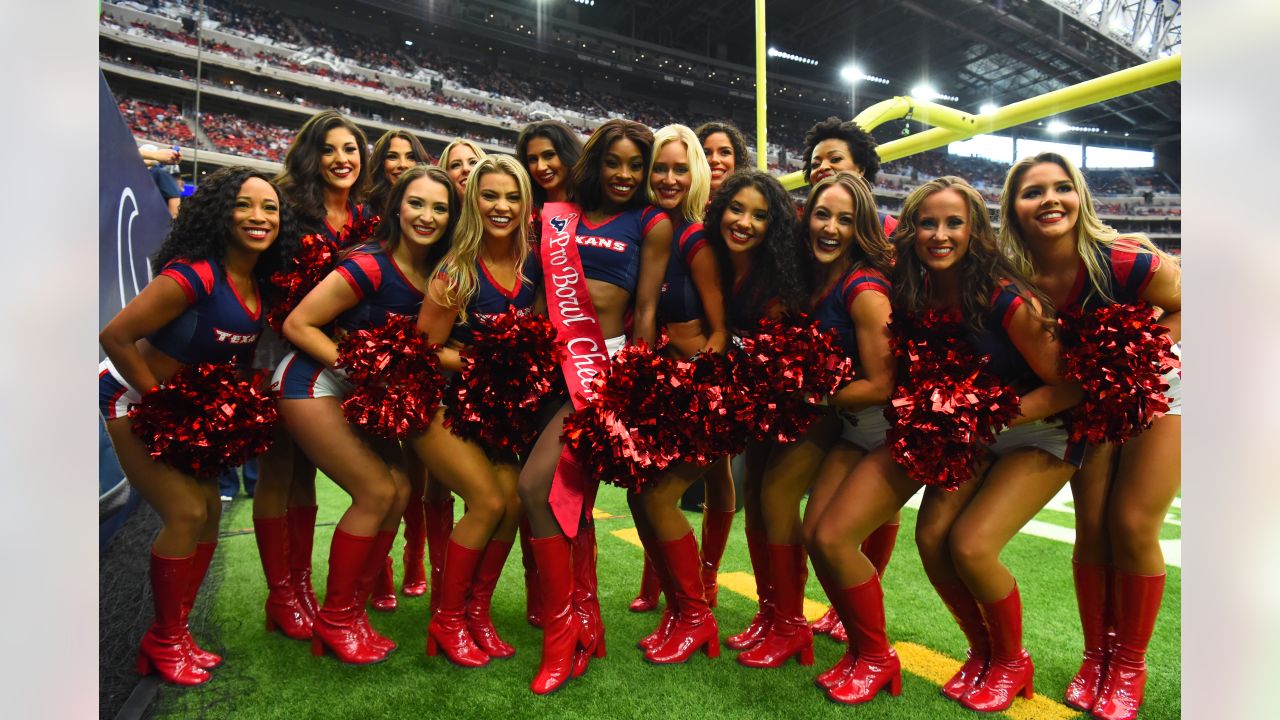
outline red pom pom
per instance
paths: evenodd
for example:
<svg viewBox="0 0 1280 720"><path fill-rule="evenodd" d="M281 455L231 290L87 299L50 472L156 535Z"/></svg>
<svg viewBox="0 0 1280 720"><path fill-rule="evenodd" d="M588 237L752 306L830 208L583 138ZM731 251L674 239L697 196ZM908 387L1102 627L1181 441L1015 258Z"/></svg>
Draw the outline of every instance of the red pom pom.
<svg viewBox="0 0 1280 720"><path fill-rule="evenodd" d="M235 362L183 366L167 383L144 396L141 403L130 408L132 431L144 442L153 458L190 476L207 479L220 475L225 469L238 466L268 449L272 441L272 430L278 416L272 398L258 390L261 378L243 379L239 376Z"/></svg>
<svg viewBox="0 0 1280 720"><path fill-rule="evenodd" d="M380 216L372 214L366 217L354 217L352 223L344 227L338 234L337 248L344 249L366 242L374 235L380 222Z"/></svg>
<svg viewBox="0 0 1280 720"><path fill-rule="evenodd" d="M827 409L814 403L830 395L853 378L852 361L846 355L835 332L821 330L816 323L800 316L786 321L762 319L755 334L742 338L742 355L735 371L737 381L755 400L755 406L740 418L751 427L752 438L759 441L795 442Z"/></svg>
<svg viewBox="0 0 1280 720"><path fill-rule="evenodd" d="M611 361L607 369L591 381L597 394L591 403L569 415L564 422L562 440L579 454L591 475L611 484L638 491L680 460L686 430L670 420L680 415L694 399L690 364L656 353L642 342L623 348Z"/></svg>
<svg viewBox="0 0 1280 720"><path fill-rule="evenodd" d="M1084 401L1064 414L1072 440L1098 444L1109 442L1121 443L1141 433L1168 410L1167 385L1161 375L1180 364L1172 354L1168 329L1156 323L1152 306L1144 303L1137 305L1111 304L1086 313L1068 313L1059 318L1061 342L1064 348L1064 378L1084 387Z"/></svg>
<svg viewBox="0 0 1280 720"><path fill-rule="evenodd" d="M683 452L684 459L699 465L705 465L722 457L736 455L745 450L749 427L743 419L753 417L755 402L745 389L733 376L738 354L729 355L714 353L700 353L690 360L691 401L675 422L682 429L685 440Z"/></svg>
<svg viewBox="0 0 1280 720"><path fill-rule="evenodd" d="M291 260L288 268L275 273L269 278L273 299L266 316L268 324L279 334L285 319L307 294L319 284L338 264L338 249L323 234L306 234L300 238L298 251Z"/></svg>
<svg viewBox="0 0 1280 720"><path fill-rule="evenodd" d="M445 413L444 423L458 436L475 442L491 454L520 455L531 447L541 429L537 423L540 404L562 381L560 362L563 355L563 344L557 341L555 329L547 318L513 311L494 317L481 332L477 332L472 346L463 351L464 367L453 379L449 393L451 399Z"/></svg>
<svg viewBox="0 0 1280 720"><path fill-rule="evenodd" d="M444 383L437 354L439 346L431 343L416 329L414 317L392 317L384 326L359 330L348 334L338 344L339 355L336 366L346 369L355 389L342 404L344 415L355 426L373 435L390 439L402 439L425 432L440 404Z"/></svg>
<svg viewBox="0 0 1280 720"><path fill-rule="evenodd" d="M891 423L886 440L896 461L918 482L953 489L969 480L998 431L1019 414L1020 396L984 369L990 358L976 354L966 337L966 328L953 317L931 310L914 317L911 313L896 313L891 323L894 351L899 370L898 384L884 413Z"/></svg>

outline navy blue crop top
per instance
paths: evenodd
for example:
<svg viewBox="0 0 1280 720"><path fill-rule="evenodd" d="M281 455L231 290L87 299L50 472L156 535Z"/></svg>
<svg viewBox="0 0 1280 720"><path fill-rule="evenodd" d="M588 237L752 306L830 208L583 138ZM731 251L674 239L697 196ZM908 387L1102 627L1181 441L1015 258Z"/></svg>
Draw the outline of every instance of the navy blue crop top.
<svg viewBox="0 0 1280 720"><path fill-rule="evenodd" d="M1149 252L1133 241L1121 238L1108 245L1097 245L1092 250L1108 275L1109 281L1108 294L1117 302L1124 304L1136 304L1142 301L1142 295L1160 267L1161 260L1160 256ZM1076 280L1063 309L1079 309L1092 310L1108 302L1095 289L1083 259L1079 259Z"/></svg>
<svg viewBox="0 0 1280 720"><path fill-rule="evenodd" d="M335 271L347 281L359 300L358 304L340 314L336 321L338 327L348 332L385 325L391 317L404 316L416 318L419 313L424 296L405 276L390 254L382 251L373 243L358 248L341 262Z"/></svg>
<svg viewBox="0 0 1280 720"><path fill-rule="evenodd" d="M673 230L675 248L670 257L658 304L659 322L684 322L700 319L704 316L701 299L692 277L692 267L695 256L707 246L702 223L683 220Z"/></svg>
<svg viewBox="0 0 1280 720"><path fill-rule="evenodd" d="M634 294L638 280L641 256L641 248L645 235L666 216L662 210L651 204L614 215L598 225L593 225L584 217L580 218L577 230L576 243L586 278L609 283Z"/></svg>
<svg viewBox="0 0 1280 720"><path fill-rule="evenodd" d="M1024 357L1008 336L1007 330L1017 310L1025 301L1018 293L1016 284L1005 282L995 294L992 307L985 318L984 329L979 332L970 331L968 337L974 348L981 355L986 355L990 357L986 370L1023 395L1044 383L1029 365Z"/></svg>
<svg viewBox="0 0 1280 720"><path fill-rule="evenodd" d="M455 322L449 338L465 345L473 344L475 332L483 332L486 324L496 316L513 309L522 314L530 314L536 298L536 290L542 279L542 267L535 253L530 253L522 270L524 281L509 289L501 287L493 278L483 260L477 259L476 268L478 279L478 289L466 306L467 323Z"/></svg>
<svg viewBox="0 0 1280 720"><path fill-rule="evenodd" d="M257 311L248 310L235 288L228 280L221 264L207 259L191 261L175 260L166 265L159 275L177 282L186 295L188 306L181 315L148 338L151 345L184 364L236 362L247 368L251 362L263 324L261 314L261 294Z"/></svg>
<svg viewBox="0 0 1280 720"><path fill-rule="evenodd" d="M376 227L377 215L365 204L359 204L349 201L347 209L349 214L348 223L341 228L335 230L326 219L322 222L320 233L340 249L345 249L367 241L372 235Z"/></svg>
<svg viewBox="0 0 1280 720"><path fill-rule="evenodd" d="M853 359L855 368L860 367L856 330L851 314L851 310L854 300L860 293L868 291L880 293L887 297L891 297L891 287L889 281L878 271L872 268L859 268L848 273L835 284L815 305L811 316L823 330L834 330L838 333L842 347L848 356Z"/></svg>

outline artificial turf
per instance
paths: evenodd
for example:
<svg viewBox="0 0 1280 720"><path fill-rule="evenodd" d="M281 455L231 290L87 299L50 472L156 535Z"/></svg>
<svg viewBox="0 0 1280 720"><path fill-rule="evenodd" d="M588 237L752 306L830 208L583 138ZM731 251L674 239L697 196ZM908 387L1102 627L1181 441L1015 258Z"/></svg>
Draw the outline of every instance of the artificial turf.
<svg viewBox="0 0 1280 720"><path fill-rule="evenodd" d="M344 666L331 657L312 658L307 644L264 632L262 610L266 589L252 532L251 500L237 499L223 518L224 534L214 563L220 582L200 600L213 603L207 624L192 627L195 637L227 658L207 685L189 689L163 686L152 709L161 718L446 718L806 718L972 718L977 716L940 696L936 676L964 654L965 641L926 579L912 541L916 512L905 508L897 549L884 579L889 636L904 657L903 694L895 699L884 693L869 705L851 707L832 704L812 683L814 676L837 661L843 648L824 636L815 640L815 666L762 670L742 668L727 647L716 661L699 654L684 666L647 665L633 643L654 627L658 613L634 614L626 610L638 587L642 552L625 538L632 526L623 491L605 485L598 495L598 526L600 595L607 629L608 657L593 662L588 673L549 696L537 697L527 689L539 659L541 633L524 622L524 589L519 544L514 548L494 597L493 616L500 633L519 650L515 658L472 670L455 667L442 657L424 656L428 598L399 598L399 609L390 614L370 613L375 626L401 646L384 663L363 667ZM1062 542L1023 535L1012 541L1002 557L1018 579L1024 605L1025 643L1035 662L1036 701L1017 701L1007 715L1016 718L1063 718L1080 716L1061 704L1061 695L1079 663L1081 639L1071 577L1071 546ZM1180 718L1180 568L1169 567L1166 595L1149 653L1147 696L1140 718ZM321 476L318 482L320 511L315 548L315 584L322 595L332 526L349 503L343 492ZM755 610L755 601L725 588L716 613L723 637L744 628ZM722 572L751 573L740 513L722 563ZM805 597L825 604L824 594L811 572ZM401 573L399 540L395 549L397 588Z"/></svg>

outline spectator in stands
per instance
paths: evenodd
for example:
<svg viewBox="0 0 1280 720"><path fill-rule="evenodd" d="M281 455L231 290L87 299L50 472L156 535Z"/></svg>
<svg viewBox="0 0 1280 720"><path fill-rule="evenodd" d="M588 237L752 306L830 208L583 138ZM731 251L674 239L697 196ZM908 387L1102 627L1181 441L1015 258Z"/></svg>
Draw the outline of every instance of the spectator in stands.
<svg viewBox="0 0 1280 720"><path fill-rule="evenodd" d="M367 198L367 204L372 213L383 215L385 201L396 181L403 172L417 164L427 163L428 154L418 138L405 130L390 130L383 134L374 145L370 159L370 188Z"/></svg>
<svg viewBox="0 0 1280 720"><path fill-rule="evenodd" d="M478 144L471 140L464 138L458 138L448 144L442 153L437 166L446 171L454 185L455 191L460 201L464 195L466 183L472 169L486 153Z"/></svg>
<svg viewBox="0 0 1280 720"><path fill-rule="evenodd" d="M148 143L140 146L139 151L151 177L162 197L171 216L177 218L182 192L168 167L180 161L180 152L174 148L160 149L156 145Z"/></svg>
<svg viewBox="0 0 1280 720"><path fill-rule="evenodd" d="M701 125L694 131L701 143L710 168L710 192L712 196L718 191L726 177L740 167L748 167L750 161L745 140L741 132L734 126L726 122L712 121Z"/></svg>

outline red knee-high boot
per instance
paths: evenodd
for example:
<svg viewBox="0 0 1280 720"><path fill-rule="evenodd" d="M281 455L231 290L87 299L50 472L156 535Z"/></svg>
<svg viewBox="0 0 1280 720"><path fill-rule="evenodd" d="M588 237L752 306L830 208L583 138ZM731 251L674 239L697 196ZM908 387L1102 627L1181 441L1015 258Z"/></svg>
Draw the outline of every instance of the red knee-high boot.
<svg viewBox="0 0 1280 720"><path fill-rule="evenodd" d="M433 595L439 595L439 604L429 623L426 650L427 656L435 656L442 648L448 660L462 667L478 667L488 664L490 656L475 644L466 621L465 608L466 598L483 550L467 548L450 539L448 545L441 580L437 591L433 588Z"/></svg>
<svg viewBox="0 0 1280 720"><path fill-rule="evenodd" d="M664 601L664 608L655 630L637 642L638 647L647 652L662 645L668 639L677 620L679 606L675 600L677 584L667 560L661 549L662 543L657 543L656 547L646 548L646 564L651 563L651 569L658 582Z"/></svg>
<svg viewBox="0 0 1280 720"><path fill-rule="evenodd" d="M704 586L706 599L709 607L714 609L718 604L718 572L721 560L726 547L735 513L731 510L727 511L704 510L701 538L701 576Z"/></svg>
<svg viewBox="0 0 1280 720"><path fill-rule="evenodd" d="M1166 578L1164 574L1152 576L1131 574L1116 570L1115 577L1116 642L1108 662L1105 679L1099 697L1092 711L1093 717L1102 720L1134 720L1143 701L1147 673L1145 657L1163 596Z"/></svg>
<svg viewBox="0 0 1280 720"><path fill-rule="evenodd" d="M978 604L965 584L959 580L933 587L962 631L969 643L965 661L960 668L941 688L941 694L957 702L975 686L980 683L990 664L991 656L990 636Z"/></svg>
<svg viewBox="0 0 1280 720"><path fill-rule="evenodd" d="M863 542L860 547L862 552L876 569L877 575L883 578L893 552L900 527L900 523L892 522L886 522L870 534Z"/></svg>
<svg viewBox="0 0 1280 720"><path fill-rule="evenodd" d="M556 690L569 680L573 673L574 657L580 645L581 624L573 610L574 581L571 543L562 535L557 534L546 538L531 538L530 542L538 570L543 626L543 643L539 669L531 684L531 690L539 696Z"/></svg>
<svg viewBox="0 0 1280 720"><path fill-rule="evenodd" d="M434 615L439 603L437 588L440 586L447 547L449 546L454 520L454 501L451 494L447 501L437 503L429 502L425 503L425 515L428 555L431 571L431 586L429 604L430 612Z"/></svg>
<svg viewBox="0 0 1280 720"><path fill-rule="evenodd" d="M991 663L985 675L959 701L964 707L981 712L997 712L1006 710L1011 706L1016 695L1029 699L1034 696L1033 676L1034 668L1031 658L1022 645L1022 611L1019 591L1016 584L1009 595L1002 599L991 603L978 603L990 634L992 649Z"/></svg>
<svg viewBox="0 0 1280 720"><path fill-rule="evenodd" d="M530 543L532 535L527 515L521 514L519 536L522 552L522 563L524 570L526 605L526 620L532 627L542 628L541 609L541 594L539 588L539 579L536 561Z"/></svg>
<svg viewBox="0 0 1280 720"><path fill-rule="evenodd" d="M1096 703L1105 675L1109 651L1108 622L1108 582L1111 568L1073 562L1073 575L1084 643L1082 664L1066 689L1065 701L1068 706L1085 711L1091 710Z"/></svg>
<svg viewBox="0 0 1280 720"><path fill-rule="evenodd" d="M700 648L704 648L709 658L719 657L718 625L706 599L697 544L692 531L681 538L661 544L660 553L674 583L671 594L677 608L676 619L667 637L660 645L645 652L645 659L652 663L663 664L684 663Z"/></svg>
<svg viewBox="0 0 1280 720"><path fill-rule="evenodd" d="M900 663L887 638L882 588L878 574L859 585L837 591L832 599L837 607L843 623L849 631L850 652L857 656L852 668L842 682L828 691L828 699L845 704L857 704L871 701L883 688L888 687L893 697L901 694L901 674Z"/></svg>
<svg viewBox="0 0 1280 720"><path fill-rule="evenodd" d="M661 589L658 576L653 563L647 551L644 556L640 591L636 598L629 605L629 611L640 613L652 611L657 607L659 593Z"/></svg>
<svg viewBox="0 0 1280 720"><path fill-rule="evenodd" d="M491 540L486 547L474 575L466 606L467 623L471 636L478 647L492 658L509 658L516 654L515 648L503 640L494 627L490 612L492 597L504 566L513 545L511 541Z"/></svg>
<svg viewBox="0 0 1280 720"><path fill-rule="evenodd" d="M389 552L394 543L396 530L378 531L375 537L374 542L361 573L361 579L357 597L358 603L358 625L366 640L371 646L389 652L396 649L396 642L377 632L371 625L365 608L374 590L383 581L386 570L390 563Z"/></svg>
<svg viewBox="0 0 1280 720"><path fill-rule="evenodd" d="M748 526L745 532L752 568L755 578L758 597L759 608L748 627L739 633L725 639L725 645L731 649L744 650L755 646L767 634L775 613L775 604L772 595L772 582L767 539L762 530L754 530Z"/></svg>
<svg viewBox="0 0 1280 720"><path fill-rule="evenodd" d="M416 597L426 594L428 586L425 564L427 534L423 493L411 491L411 495L403 516L404 522L403 574L402 585L402 593L408 597Z"/></svg>
<svg viewBox="0 0 1280 720"><path fill-rule="evenodd" d="M579 530L572 542L573 577L574 581L573 603L575 611L583 627L583 645L589 657L602 658L606 656L605 630L602 620L598 596L598 582L596 569L597 559L597 548L594 522Z"/></svg>
<svg viewBox="0 0 1280 720"><path fill-rule="evenodd" d="M313 616L296 596L294 586L291 582L289 542L290 529L286 516L271 518L254 518L255 536L268 589L265 605L266 628L269 633L278 629L287 637L298 640L309 640L312 635Z"/></svg>
<svg viewBox="0 0 1280 720"><path fill-rule="evenodd" d="M288 565L291 585L298 603L313 621L318 611L318 606L311 579L313 543L318 506L294 506L287 509L286 515L288 530Z"/></svg>
<svg viewBox="0 0 1280 720"><path fill-rule="evenodd" d="M361 575L375 544L375 537L351 535L335 527L329 558L329 566L324 603L315 618L312 640L312 655L322 656L326 648L330 649L340 661L350 664L368 664L380 662L386 658L388 651L371 645L361 627L363 604L358 598Z"/></svg>
<svg viewBox="0 0 1280 720"><path fill-rule="evenodd" d="M395 593L392 560L388 554L379 572L374 576L370 600L370 604L373 609L380 612L393 612L398 606L398 601Z"/></svg>
<svg viewBox="0 0 1280 720"><path fill-rule="evenodd" d="M223 660L219 655L204 650L197 645L189 630L189 617L193 609L197 595L206 575L217 545L217 541L197 543L192 566L190 581L183 598L182 609L182 625L187 628L186 637L188 648L197 665L205 669L211 669L220 665Z"/></svg>
<svg viewBox="0 0 1280 720"><path fill-rule="evenodd" d="M837 686L846 679L852 670L856 656L856 652L846 635L845 643L849 646L841 657L832 667L818 675L815 679L815 684L825 691ZM826 595L831 603L831 607L827 614L834 617L834 623L838 624L843 628L837 608L835 598L838 589L821 573L815 564L815 572L821 584ZM814 628L812 623L809 628Z"/></svg>
<svg viewBox="0 0 1280 720"><path fill-rule="evenodd" d="M803 613L804 588L807 575L807 556L803 545L780 545L768 544L770 575L775 612L769 631L758 644L738 655L738 662L746 667L768 668L780 667L793 656L804 666L813 664L813 637Z"/></svg>
<svg viewBox="0 0 1280 720"><path fill-rule="evenodd" d="M140 674L145 675L155 672L168 682L181 685L199 685L209 680L211 676L206 670L198 665L187 644L187 631L183 618L183 597L189 586L194 556L171 558L158 555L152 550L150 562L150 572L155 620L141 639L136 667Z"/></svg>

